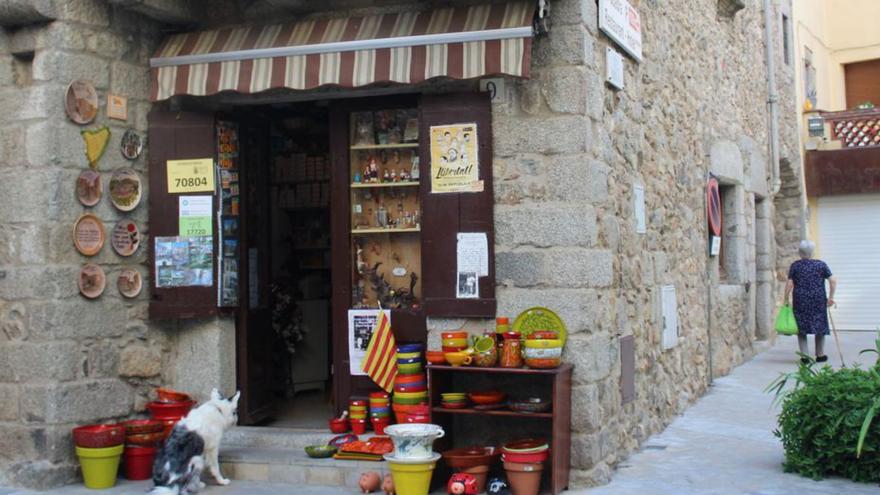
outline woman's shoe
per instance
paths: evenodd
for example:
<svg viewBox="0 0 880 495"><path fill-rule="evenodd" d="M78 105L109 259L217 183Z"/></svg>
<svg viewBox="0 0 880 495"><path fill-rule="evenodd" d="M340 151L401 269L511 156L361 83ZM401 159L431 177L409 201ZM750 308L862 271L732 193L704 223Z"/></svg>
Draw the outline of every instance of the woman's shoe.
<svg viewBox="0 0 880 495"><path fill-rule="evenodd" d="M828 356L826 355L822 355L824 356L817 356L816 358L816 362L824 362L828 361Z"/></svg>

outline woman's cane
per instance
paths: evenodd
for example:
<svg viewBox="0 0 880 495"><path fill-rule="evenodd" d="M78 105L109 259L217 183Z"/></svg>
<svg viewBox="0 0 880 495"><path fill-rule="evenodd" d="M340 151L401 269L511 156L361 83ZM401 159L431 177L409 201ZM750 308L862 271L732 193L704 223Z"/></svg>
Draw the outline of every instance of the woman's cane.
<svg viewBox="0 0 880 495"><path fill-rule="evenodd" d="M845 363L840 344L839 343L838 333L832 317L831 307L828 307L827 312L828 310L828 315L831 326L832 331L842 364L845 368ZM833 306L836 307L836 302Z"/></svg>

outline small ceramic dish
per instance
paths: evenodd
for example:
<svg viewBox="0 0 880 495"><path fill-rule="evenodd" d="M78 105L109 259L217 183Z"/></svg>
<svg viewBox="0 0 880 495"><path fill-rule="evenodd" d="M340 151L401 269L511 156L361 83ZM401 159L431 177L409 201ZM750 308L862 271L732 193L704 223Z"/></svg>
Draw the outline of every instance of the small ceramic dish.
<svg viewBox="0 0 880 495"><path fill-rule="evenodd" d="M431 364L441 365L446 364L446 360L442 351L427 351L425 356L427 361Z"/></svg>
<svg viewBox="0 0 880 495"><path fill-rule="evenodd" d="M444 401L441 403L441 407L445 409L463 409L467 408L467 403L463 401L459 402L448 402Z"/></svg>
<svg viewBox="0 0 880 495"><path fill-rule="evenodd" d="M329 445L314 445L303 448L309 457L314 458L328 458L333 456L337 451L337 447Z"/></svg>
<svg viewBox="0 0 880 495"><path fill-rule="evenodd" d="M491 405L501 403L507 395L505 393L497 391L483 391L481 392L475 392L468 394L468 398L474 403L478 405Z"/></svg>
<svg viewBox="0 0 880 495"><path fill-rule="evenodd" d="M523 401L511 401L509 404L510 409L517 412L534 413L541 413L549 410L551 403L539 398L530 398Z"/></svg>

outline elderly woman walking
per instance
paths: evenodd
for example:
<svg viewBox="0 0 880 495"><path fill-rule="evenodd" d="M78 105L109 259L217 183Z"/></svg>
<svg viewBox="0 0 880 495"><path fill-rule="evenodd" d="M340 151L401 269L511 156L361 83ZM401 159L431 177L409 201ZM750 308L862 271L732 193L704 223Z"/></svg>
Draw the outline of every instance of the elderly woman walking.
<svg viewBox="0 0 880 495"><path fill-rule="evenodd" d="M811 259L816 245L811 241L805 240L800 243L799 250L800 260L794 262L790 267L785 292L785 304L789 302L789 297L793 292L793 310L798 329L798 342L801 354L809 354L807 339L808 334L815 335L816 362L824 362L828 359L824 352L824 337L830 333L828 321L827 308L833 305L837 282L826 263L820 260ZM826 278L829 282L830 292L826 297L825 282ZM807 358L801 359L808 362Z"/></svg>

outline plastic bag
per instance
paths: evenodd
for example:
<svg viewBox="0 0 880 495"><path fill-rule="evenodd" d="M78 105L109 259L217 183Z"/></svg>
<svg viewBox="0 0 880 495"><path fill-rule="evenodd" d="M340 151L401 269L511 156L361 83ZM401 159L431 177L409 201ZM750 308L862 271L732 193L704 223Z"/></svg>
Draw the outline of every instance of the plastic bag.
<svg viewBox="0 0 880 495"><path fill-rule="evenodd" d="M782 305L775 322L775 327L777 334L784 335L794 335L798 334L798 330L792 307L791 305Z"/></svg>

